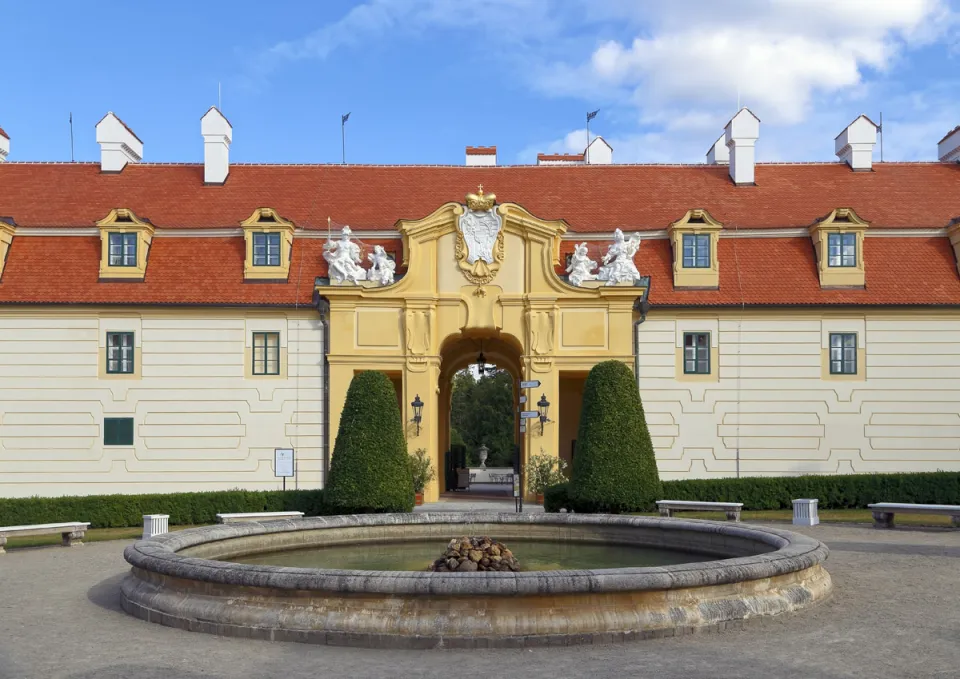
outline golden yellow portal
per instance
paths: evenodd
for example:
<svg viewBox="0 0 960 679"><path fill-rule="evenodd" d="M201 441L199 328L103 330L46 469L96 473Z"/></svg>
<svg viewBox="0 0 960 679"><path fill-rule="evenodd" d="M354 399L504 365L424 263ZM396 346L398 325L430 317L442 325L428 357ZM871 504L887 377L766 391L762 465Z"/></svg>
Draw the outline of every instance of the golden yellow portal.
<svg viewBox="0 0 960 679"><path fill-rule="evenodd" d="M380 287L319 285L316 291L329 303L329 368L330 434L335 437L348 386L355 372L377 368L393 377L398 389L410 449L424 448L432 455L439 478L426 489L425 500L436 500L443 483L442 454L449 445L450 377L475 361L479 339L490 362L511 371L515 379L539 379L540 391L556 406L541 436L540 427L530 427L521 454L523 460L541 450L554 455L574 437L579 411L577 385L596 363L615 358L633 367L633 327L636 301L645 297L646 288L636 285L606 285L592 280L577 288L557 276L561 239L567 230L566 222L540 220L515 203L495 204L495 194L484 194L482 188L466 197L466 204L447 203L423 219L397 221L407 273L391 285ZM420 429L411 423L410 402L419 394L424 404Z"/></svg>

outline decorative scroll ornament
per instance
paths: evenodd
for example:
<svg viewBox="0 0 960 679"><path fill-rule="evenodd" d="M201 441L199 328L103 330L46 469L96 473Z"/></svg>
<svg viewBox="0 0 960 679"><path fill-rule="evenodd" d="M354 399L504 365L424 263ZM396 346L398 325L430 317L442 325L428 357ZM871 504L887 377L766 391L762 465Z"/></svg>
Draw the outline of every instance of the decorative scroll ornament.
<svg viewBox="0 0 960 679"><path fill-rule="evenodd" d="M632 284L636 279L640 278L639 272L633 260L640 246L640 234L634 234L627 239L618 227L614 234L614 243L610 245L602 260L603 265L600 269L597 278L598 280L605 281L608 286L626 283Z"/></svg>
<svg viewBox="0 0 960 679"><path fill-rule="evenodd" d="M352 232L349 226L344 226L341 233L341 239L337 241L328 240L323 247L323 256L329 265L329 273L332 279L339 284L348 283L356 284L367 279L367 272L361 266L362 259L359 245L353 242L350 237Z"/></svg>
<svg viewBox="0 0 960 679"><path fill-rule="evenodd" d="M382 245L374 245L374 252L368 255L368 260L373 264L367 274L369 280L378 282L382 286L390 285L394 283L396 265L388 256Z"/></svg>
<svg viewBox="0 0 960 679"><path fill-rule="evenodd" d="M467 194L466 199L466 209L459 219L455 251L455 256L459 266L468 280L475 285L483 285L489 283L496 275L504 258L504 236L502 230L502 220L495 210L496 194L484 195L482 185L479 185L477 194Z"/></svg>
<svg viewBox="0 0 960 679"><path fill-rule="evenodd" d="M587 252L587 244L584 242L576 246L571 258L570 263L566 270L569 275L568 279L571 284L575 286L580 287L584 281L588 281L597 280L598 276L595 272L598 266L596 261L589 259Z"/></svg>

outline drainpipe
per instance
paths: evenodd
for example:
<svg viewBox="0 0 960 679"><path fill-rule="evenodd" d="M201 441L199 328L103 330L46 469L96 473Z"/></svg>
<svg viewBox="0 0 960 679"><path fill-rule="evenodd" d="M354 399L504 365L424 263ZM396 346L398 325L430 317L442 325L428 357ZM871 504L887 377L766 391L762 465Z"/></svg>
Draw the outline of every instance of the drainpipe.
<svg viewBox="0 0 960 679"><path fill-rule="evenodd" d="M329 389L330 385L329 376L329 363L328 359L330 334L329 329L329 302L315 290L313 301L320 316L322 327L323 376L322 383L323 435L322 455L323 487L327 485L330 457L330 427L329 422L330 404Z"/></svg>
<svg viewBox="0 0 960 679"><path fill-rule="evenodd" d="M649 277L646 280L646 290L643 296L636 300L634 306L634 311L640 312L640 318L633 323L633 340L632 345L633 349L635 373L635 379L639 382L639 370L640 366L639 357L639 326L645 321L650 306L648 301L649 285Z"/></svg>

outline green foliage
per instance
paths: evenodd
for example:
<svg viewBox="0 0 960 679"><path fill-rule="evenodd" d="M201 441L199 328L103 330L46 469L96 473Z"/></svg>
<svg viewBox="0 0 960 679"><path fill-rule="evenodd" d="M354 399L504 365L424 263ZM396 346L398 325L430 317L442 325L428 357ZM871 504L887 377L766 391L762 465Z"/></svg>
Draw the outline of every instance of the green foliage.
<svg viewBox="0 0 960 679"><path fill-rule="evenodd" d="M351 382L342 412L326 490L326 502L340 513L408 512L413 509L414 493L407 451L395 389L387 376L379 371L366 371L355 375Z"/></svg>
<svg viewBox="0 0 960 679"><path fill-rule="evenodd" d="M457 372L453 379L451 418L452 428L457 431L468 452L468 464L475 465L479 463L476 452L483 443L489 450L486 466L491 467L512 467L513 446L515 442L513 380L507 371L499 371L478 381L467 370Z"/></svg>
<svg viewBox="0 0 960 679"><path fill-rule="evenodd" d="M90 522L92 528L131 527L142 526L144 514L168 514L171 525L215 524L217 513L261 512L268 511L302 511L308 516L333 514L325 505L322 490L262 491L232 490L189 493L11 498L0 498L0 526L41 524L74 521Z"/></svg>
<svg viewBox="0 0 960 679"><path fill-rule="evenodd" d="M419 448L412 453L409 457L410 472L412 477L414 491L418 493L422 493L427 483L435 479L436 475L432 465L432 461L425 449Z"/></svg>
<svg viewBox="0 0 960 679"><path fill-rule="evenodd" d="M541 494L549 487L566 481L565 470L567 466L565 461L555 456L547 455L541 448L541 453L530 457L524 468L525 477L531 492L535 494Z"/></svg>
<svg viewBox="0 0 960 679"><path fill-rule="evenodd" d="M464 446L466 445L463 438L459 432L456 428L451 428L450 433L450 440L451 446Z"/></svg>
<svg viewBox="0 0 960 679"><path fill-rule="evenodd" d="M661 486L653 448L635 378L627 366L618 361L606 361L598 364L591 370L585 383L582 408L569 495L579 506L602 512L632 512L652 508L661 494Z"/></svg>
<svg viewBox="0 0 960 679"><path fill-rule="evenodd" d="M840 475L816 475L785 477L758 477L680 480L662 482L663 494L658 499L727 502L742 502L747 511L792 509L792 499L817 498L819 509L866 509L868 504L883 502L960 505L960 472L932 472L926 473ZM570 483L550 487L545 492L544 511L555 512L564 507L579 512L592 511L589 507L582 506L571 498Z"/></svg>

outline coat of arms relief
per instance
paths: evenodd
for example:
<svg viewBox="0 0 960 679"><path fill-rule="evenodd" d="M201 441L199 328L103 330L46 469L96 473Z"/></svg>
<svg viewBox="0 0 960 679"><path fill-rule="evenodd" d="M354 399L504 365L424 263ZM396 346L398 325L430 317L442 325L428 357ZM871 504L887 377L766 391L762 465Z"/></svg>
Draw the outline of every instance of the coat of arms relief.
<svg viewBox="0 0 960 679"><path fill-rule="evenodd" d="M466 208L459 218L455 249L455 256L460 268L470 283L480 286L491 282L496 275L504 258L504 235L502 229L502 217L496 213L495 206L496 198L495 194L484 194L482 185L479 185L477 194L467 194L466 199Z"/></svg>

